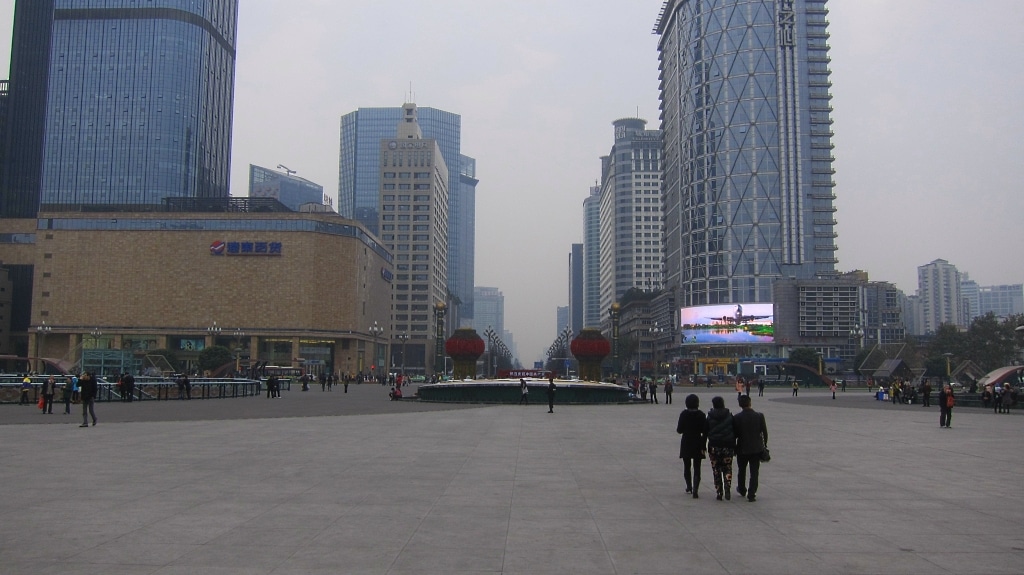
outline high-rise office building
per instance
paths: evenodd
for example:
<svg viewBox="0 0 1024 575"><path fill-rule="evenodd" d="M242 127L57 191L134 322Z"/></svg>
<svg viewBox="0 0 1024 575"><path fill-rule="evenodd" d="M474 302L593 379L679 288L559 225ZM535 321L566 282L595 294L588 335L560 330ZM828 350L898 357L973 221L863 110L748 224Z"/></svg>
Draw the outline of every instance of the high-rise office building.
<svg viewBox="0 0 1024 575"><path fill-rule="evenodd" d="M600 203L600 305L602 310L608 310L630 288L649 290L660 289L662 278L662 205L660 181L661 177L661 133L656 130L645 130L646 121L638 118L626 118L614 121L614 143L609 155L602 157L602 179Z"/></svg>
<svg viewBox="0 0 1024 575"><path fill-rule="evenodd" d="M980 309L979 314L983 315L990 312L1001 318L1008 318L1013 315L1024 314L1024 284L982 286L979 290Z"/></svg>
<svg viewBox="0 0 1024 575"><path fill-rule="evenodd" d="M583 274L583 292L584 310L583 327L601 327L602 313L600 294L600 206L601 188L593 185L590 189L590 194L583 202L584 221L583 226L584 241L583 246L584 269Z"/></svg>
<svg viewBox="0 0 1024 575"><path fill-rule="evenodd" d="M433 366L436 333L433 327L435 306L447 300L448 199L450 175L436 140L424 138L417 121L417 108L415 104L406 104L394 138L381 139L378 143L380 195L380 239L394 255L395 269L392 284L392 313L391 338L402 334L403 365L423 368L425 374L443 370L443 366Z"/></svg>
<svg viewBox="0 0 1024 575"><path fill-rule="evenodd" d="M569 306L570 312L569 324L574 334L579 334L583 327L584 305L583 297L584 289L584 245L580 243L574 243L570 252L569 265Z"/></svg>
<svg viewBox="0 0 1024 575"><path fill-rule="evenodd" d="M504 320L504 297L499 288L478 286L474 290L474 304L473 327L482 338L489 327L500 337L505 333ZM506 345L511 345L506 341Z"/></svg>
<svg viewBox="0 0 1024 575"><path fill-rule="evenodd" d="M274 198L292 210L298 211L311 204L315 206L323 206L325 199L322 186L287 172L283 173L278 171L250 164L249 179L249 197Z"/></svg>
<svg viewBox="0 0 1024 575"><path fill-rule="evenodd" d="M569 306L556 306L556 333L560 335L569 325Z"/></svg>
<svg viewBox="0 0 1024 575"><path fill-rule="evenodd" d="M660 85L665 241L665 286L677 293L676 301L683 310L719 304L722 310L694 310L693 319L733 313L739 304L748 316L771 314L772 284L778 277L804 279L836 276L835 220L827 18L826 0L667 0L653 30L659 37Z"/></svg>
<svg viewBox="0 0 1024 575"><path fill-rule="evenodd" d="M69 0L19 1L16 7L10 86L10 120L5 138L8 151L0 202L0 216L31 217L38 209L60 210L88 205L121 206L158 205L168 198L219 198L228 196L238 0L205 0L187 3L159 0L141 5L133 0L108 0L100 6Z"/></svg>
<svg viewBox="0 0 1024 575"><path fill-rule="evenodd" d="M447 302L449 311L448 320L451 325L464 325L473 314L475 226L476 163L474 159L461 154L461 115L428 107L417 107L418 122L424 138L437 140L450 175L449 198L448 278L450 297ZM379 233L379 162L379 144L381 139L395 138L403 113L401 106L380 108L360 108L341 117L338 210L339 215L360 221L375 234Z"/></svg>
<svg viewBox="0 0 1024 575"><path fill-rule="evenodd" d="M961 272L960 277L960 287L962 304L961 311L962 316L960 324L965 326L969 326L973 319L984 313L980 311L980 287L977 282L969 278L968 272Z"/></svg>
<svg viewBox="0 0 1024 575"><path fill-rule="evenodd" d="M37 214L40 201L39 194L43 152L43 136L46 124L47 90L49 75L51 37L53 26L54 0L18 0L15 6L9 82L5 118L5 128L0 134L0 147L5 151L0 169L0 218L31 218Z"/></svg>
<svg viewBox="0 0 1024 575"><path fill-rule="evenodd" d="M961 275L955 266L942 259L938 259L928 264L918 267L918 289L917 294L920 298L921 311L920 322L921 334L934 334L941 324L951 324L963 327L963 302L961 288Z"/></svg>

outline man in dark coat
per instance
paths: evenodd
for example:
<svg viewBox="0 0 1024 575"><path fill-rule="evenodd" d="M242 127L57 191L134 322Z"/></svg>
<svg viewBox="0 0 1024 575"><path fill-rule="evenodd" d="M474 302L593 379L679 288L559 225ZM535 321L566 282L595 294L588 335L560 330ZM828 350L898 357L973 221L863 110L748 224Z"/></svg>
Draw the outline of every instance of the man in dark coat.
<svg viewBox="0 0 1024 575"><path fill-rule="evenodd" d="M555 395L556 390L556 386L554 382L553 375L549 379L549 385L547 389L547 394L549 406L549 413L553 413L553 406Z"/></svg>
<svg viewBox="0 0 1024 575"><path fill-rule="evenodd" d="M98 385L94 374L90 372L84 372L79 380L80 394L83 413L83 424L79 427L88 427L88 419L91 415L93 427L97 424L97 419L94 410L94 404L98 391Z"/></svg>
<svg viewBox="0 0 1024 575"><path fill-rule="evenodd" d="M736 438L736 453L738 464L738 471L737 492L742 496L746 496L749 502L755 501L758 487L760 458L767 446L768 436L765 419L762 414L753 410L750 396L742 396L739 400L739 405L742 409L740 413L733 416L733 425ZM746 482L746 472L748 464L750 468L750 481L748 486Z"/></svg>

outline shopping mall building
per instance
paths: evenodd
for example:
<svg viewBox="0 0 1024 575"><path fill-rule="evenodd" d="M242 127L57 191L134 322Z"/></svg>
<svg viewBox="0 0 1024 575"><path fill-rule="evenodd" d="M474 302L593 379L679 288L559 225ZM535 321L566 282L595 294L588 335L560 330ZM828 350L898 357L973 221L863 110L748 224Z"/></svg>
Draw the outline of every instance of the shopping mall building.
<svg viewBox="0 0 1024 575"><path fill-rule="evenodd" d="M165 211L148 213L43 212L35 219L0 219L0 330L0 355L42 358L52 366L85 367L107 374L121 366L138 370L153 363L156 350L169 350L182 363L194 367L200 351L215 344L230 348L244 365L258 360L273 365L302 367L313 372L355 373L383 366L387 348L394 256L359 223L331 213L228 211L206 213Z"/></svg>

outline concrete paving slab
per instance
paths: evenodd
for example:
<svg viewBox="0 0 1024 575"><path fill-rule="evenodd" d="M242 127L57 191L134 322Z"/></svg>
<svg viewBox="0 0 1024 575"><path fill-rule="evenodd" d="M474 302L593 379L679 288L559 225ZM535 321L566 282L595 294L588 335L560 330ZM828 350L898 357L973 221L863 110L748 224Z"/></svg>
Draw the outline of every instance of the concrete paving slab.
<svg viewBox="0 0 1024 575"><path fill-rule="evenodd" d="M877 402L863 392L838 395L804 389L798 399L774 390L753 403L767 418L774 461L763 465L758 501L716 501L707 461L698 501L684 493L675 423L682 405L560 406L550 415L544 406L454 406L386 401L386 387L350 386L350 394L288 391L282 400L245 399L99 405L100 425L83 430L77 416L41 415L34 408L0 404L0 485L0 574L71 573L178 574L405 573L614 573L921 573L1020 573L1024 566L1024 506L1017 504L1024 464L1012 447L996 438L1020 438L1022 417L968 409L955 409L952 429L938 428L938 409ZM730 390L696 388L704 408L718 392L734 405Z"/></svg>

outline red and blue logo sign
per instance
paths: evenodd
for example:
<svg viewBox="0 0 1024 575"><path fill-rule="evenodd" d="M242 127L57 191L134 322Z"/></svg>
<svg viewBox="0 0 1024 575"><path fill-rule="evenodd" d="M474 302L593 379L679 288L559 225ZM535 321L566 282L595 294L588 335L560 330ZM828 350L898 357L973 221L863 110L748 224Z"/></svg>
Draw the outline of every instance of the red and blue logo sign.
<svg viewBox="0 0 1024 575"><path fill-rule="evenodd" d="M282 255L282 242L250 241L226 241L216 240L210 246L210 254L216 256L278 256Z"/></svg>

